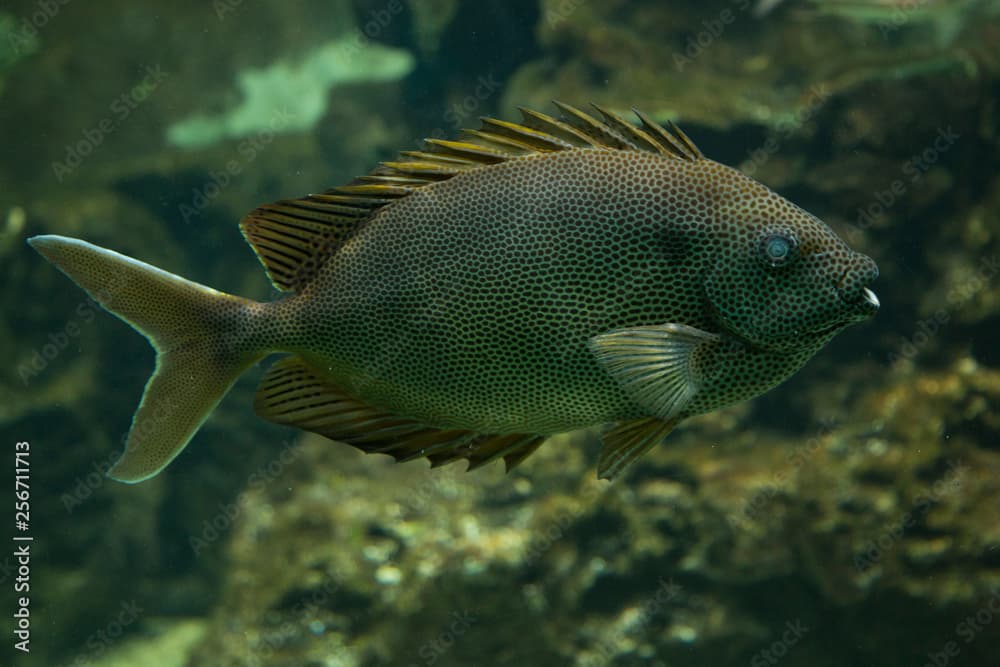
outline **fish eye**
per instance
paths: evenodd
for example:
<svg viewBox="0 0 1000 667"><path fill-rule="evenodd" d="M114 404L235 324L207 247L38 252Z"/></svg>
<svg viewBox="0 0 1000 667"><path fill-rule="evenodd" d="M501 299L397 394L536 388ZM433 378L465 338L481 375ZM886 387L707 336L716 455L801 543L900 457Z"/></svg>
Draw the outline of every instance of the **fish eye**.
<svg viewBox="0 0 1000 667"><path fill-rule="evenodd" d="M796 240L792 237L780 234L770 234L764 238L761 247L763 258L766 263L771 266L777 267L785 264L792 259L796 246Z"/></svg>

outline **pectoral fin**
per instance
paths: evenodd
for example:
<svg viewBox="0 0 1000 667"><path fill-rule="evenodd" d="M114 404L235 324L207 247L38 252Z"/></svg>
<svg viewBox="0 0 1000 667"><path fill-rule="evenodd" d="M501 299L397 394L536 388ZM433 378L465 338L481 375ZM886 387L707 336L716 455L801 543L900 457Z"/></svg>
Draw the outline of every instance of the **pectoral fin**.
<svg viewBox="0 0 1000 667"><path fill-rule="evenodd" d="M720 339L717 335L685 325L668 323L662 325L646 326L612 331L592 338L589 345L603 367L617 381L628 396L655 416L668 421L677 418L697 393L703 380L700 361L706 347L717 344Z"/></svg>

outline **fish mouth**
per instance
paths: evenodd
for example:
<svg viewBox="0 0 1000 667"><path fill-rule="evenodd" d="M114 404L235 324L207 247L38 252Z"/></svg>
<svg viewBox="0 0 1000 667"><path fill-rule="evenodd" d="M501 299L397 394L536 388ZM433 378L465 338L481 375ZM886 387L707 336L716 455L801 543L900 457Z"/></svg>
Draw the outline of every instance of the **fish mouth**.
<svg viewBox="0 0 1000 667"><path fill-rule="evenodd" d="M849 309L856 320L866 319L875 315L880 308L880 301L874 292L867 286L878 277L879 271L873 260L864 255L858 255L863 268L858 280L848 282L851 275L857 276L859 272L857 269L847 271L836 288L840 300Z"/></svg>
<svg viewBox="0 0 1000 667"><path fill-rule="evenodd" d="M861 287L860 292L851 299L841 291L835 288L832 289L841 305L841 309L846 312L838 318L831 324L826 324L809 331L809 333L820 337L832 336L848 325L869 319L876 314L880 307L880 301L874 292L867 287Z"/></svg>
<svg viewBox="0 0 1000 667"><path fill-rule="evenodd" d="M870 288L863 286L859 294L853 298L849 298L841 292L839 295L840 299L853 313L857 319L866 319L875 315L880 308L880 302L877 296Z"/></svg>
<svg viewBox="0 0 1000 667"><path fill-rule="evenodd" d="M872 290L867 287L863 287L862 292L862 298L865 304L876 311L880 308L880 302L876 294Z"/></svg>

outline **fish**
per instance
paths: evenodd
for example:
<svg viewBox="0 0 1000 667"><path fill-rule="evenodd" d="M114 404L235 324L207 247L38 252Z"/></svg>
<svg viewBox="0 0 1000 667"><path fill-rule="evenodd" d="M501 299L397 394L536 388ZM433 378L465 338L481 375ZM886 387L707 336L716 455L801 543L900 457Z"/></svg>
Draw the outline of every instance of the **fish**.
<svg viewBox="0 0 1000 667"><path fill-rule="evenodd" d="M253 399L258 416L402 461L425 458L434 466L465 459L470 470L502 458L509 472L554 434L594 427L602 429L597 475L612 480L688 418L756 397L789 377L845 327L871 318L881 305L869 285L879 275L875 261L849 247L828 225L743 173L707 158L681 128L634 110L637 123L599 105L590 112L556 101L556 116L522 107L520 123L487 117L456 139L433 138L345 185L260 206L241 220L240 229L282 297L264 303L221 292L86 241L57 235L35 235L28 243L105 308L149 338L157 360L131 424L123 454L107 474L121 482L137 483L158 474L181 452L239 376L268 357L280 355L266 370Z"/></svg>

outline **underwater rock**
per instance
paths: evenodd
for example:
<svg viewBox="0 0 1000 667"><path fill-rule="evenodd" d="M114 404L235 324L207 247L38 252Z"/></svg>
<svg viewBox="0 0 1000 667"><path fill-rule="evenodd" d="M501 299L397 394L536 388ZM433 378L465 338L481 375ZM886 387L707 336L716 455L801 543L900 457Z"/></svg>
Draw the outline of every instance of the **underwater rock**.
<svg viewBox="0 0 1000 667"><path fill-rule="evenodd" d="M545 55L521 67L504 93L504 109L512 113L517 104L540 108L549 99L588 100L607 105L628 101L658 119L673 119L721 130L746 125L760 125L770 129L798 128L813 117L831 96L877 80L903 81L939 73L947 76L977 71L978 63L995 68L995 54L967 53L951 44L956 34L982 20L983 11L971 11L978 3L965 3L970 11L945 12L955 20L929 24L948 33L940 43L928 39L925 31L908 29L921 8L916 4L895 6L891 3L817 1L806 7L760 15L753 0L736 0L708 3L591 3L580 0L542 0L538 36ZM867 5L880 12L878 21L844 20L832 31L829 18L815 8L858 8ZM904 30L892 22L902 12Z"/></svg>
<svg viewBox="0 0 1000 667"><path fill-rule="evenodd" d="M237 85L242 99L239 105L219 115L198 114L176 122L167 129L167 139L174 146L185 148L198 148L226 139L240 138L268 131L278 133L310 131L325 113L331 88L351 83L396 81L407 75L414 66L414 58L406 51L373 43L359 35L349 35L316 47L299 61L282 60L263 68L248 69L237 73Z"/></svg>
<svg viewBox="0 0 1000 667"><path fill-rule="evenodd" d="M997 428L986 406L1000 401L1000 374L965 360L936 375L897 374L885 388L869 388L855 399L856 420L848 424L820 423L811 435L740 430L738 412L720 420L701 419L652 452L633 473L610 485L590 479L589 460L598 443L592 434L579 433L545 444L533 460L505 477L497 465L465 475L457 465L431 471L420 465L393 465L308 436L280 477L244 492L229 551L223 593L205 641L196 650L192 666L215 665L391 664L470 665L491 654L495 664L585 665L658 659L661 664L728 664L749 659L798 631L783 665L880 664L881 646L843 644L843 636L883 617L906 615L908 642L898 648L899 664L914 664L968 614L975 614L1000 587L1000 533L996 519L1000 450L977 447L978 431ZM1000 636L1000 625L984 627L962 652L985 659ZM941 415L931 420L912 420L912 414Z"/></svg>

